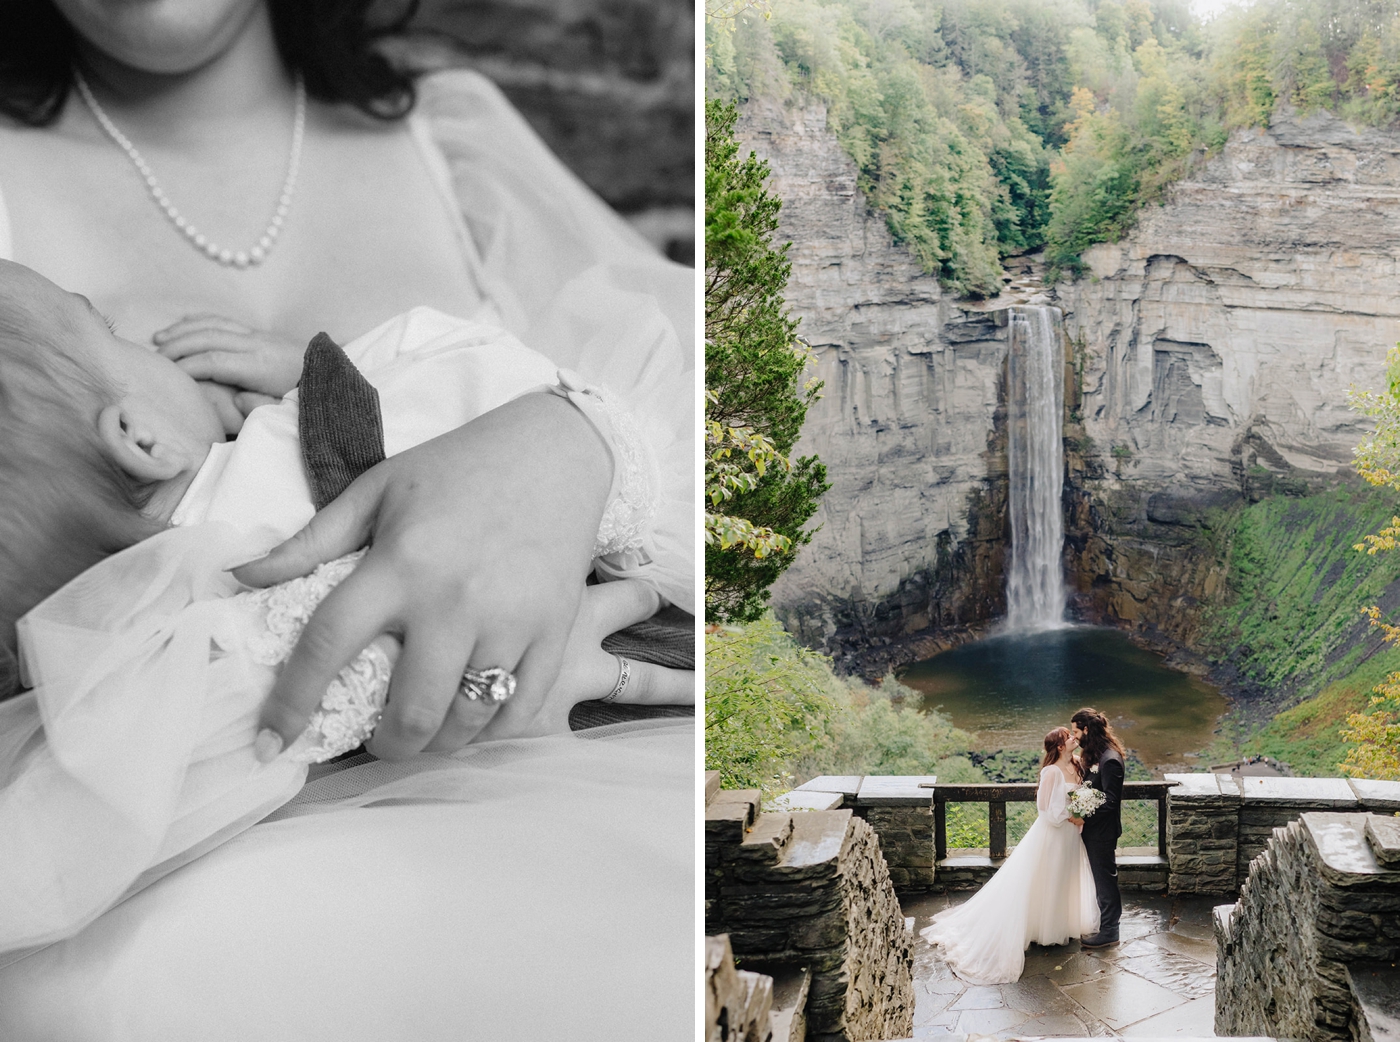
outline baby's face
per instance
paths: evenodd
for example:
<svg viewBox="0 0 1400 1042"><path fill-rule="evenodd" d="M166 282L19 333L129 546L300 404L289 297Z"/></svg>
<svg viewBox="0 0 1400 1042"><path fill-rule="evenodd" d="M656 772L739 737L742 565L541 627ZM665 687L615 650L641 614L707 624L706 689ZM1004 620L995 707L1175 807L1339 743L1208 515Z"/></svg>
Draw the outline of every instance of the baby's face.
<svg viewBox="0 0 1400 1042"><path fill-rule="evenodd" d="M224 430L216 411L191 377L174 362L151 349L117 336L85 296L64 291L32 270L12 262L0 261L0 309L10 301L23 301L31 322L65 344L80 364L106 373L122 394L147 421L159 426L161 433L185 443L211 445L224 440Z"/></svg>

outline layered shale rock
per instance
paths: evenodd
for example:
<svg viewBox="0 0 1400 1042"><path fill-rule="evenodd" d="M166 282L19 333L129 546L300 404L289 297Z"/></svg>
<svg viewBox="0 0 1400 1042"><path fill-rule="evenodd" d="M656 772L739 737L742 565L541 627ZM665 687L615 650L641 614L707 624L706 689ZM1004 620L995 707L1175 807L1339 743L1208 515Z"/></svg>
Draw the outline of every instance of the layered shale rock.
<svg viewBox="0 0 1400 1042"><path fill-rule="evenodd" d="M1142 211L1137 229L1120 244L1095 246L1085 253L1088 276L1055 287L1075 354L1076 388L1072 419L1081 423L1079 440L1072 444L1072 562L1085 612L1189 641L1194 602L1212 597L1221 577L1199 552L1198 534L1214 508L1271 492L1299 493L1345 475L1366 423L1345 404L1348 387L1381 387L1386 349L1400 338L1400 297L1393 291L1400 262L1400 134L1355 129L1324 113L1304 119L1283 115L1267 130L1236 131L1223 151L1169 190L1163 204Z"/></svg>
<svg viewBox="0 0 1400 1042"><path fill-rule="evenodd" d="M773 589L773 603L785 625L807 643L835 651L936 626L955 626L991 617L1003 611L1005 452L994 445L995 416L1004 393L1006 318L959 305L891 237L881 216L871 213L856 186L856 168L826 127L826 109L817 102L790 106L754 100L743 108L737 129L740 142L771 163L771 190L783 199L779 237L791 240L792 275L785 295L817 357L813 375L825 383L823 398L811 408L797 453L820 455L833 485L813 522L822 528Z"/></svg>

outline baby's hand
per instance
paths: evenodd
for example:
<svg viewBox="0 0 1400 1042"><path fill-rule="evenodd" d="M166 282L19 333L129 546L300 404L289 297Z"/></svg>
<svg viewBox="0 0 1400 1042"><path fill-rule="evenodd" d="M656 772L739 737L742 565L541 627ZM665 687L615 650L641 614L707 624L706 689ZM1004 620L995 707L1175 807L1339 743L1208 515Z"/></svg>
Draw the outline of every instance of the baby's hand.
<svg viewBox="0 0 1400 1042"><path fill-rule="evenodd" d="M197 381L212 382L256 395L280 398L296 386L300 378L306 342L299 343L278 334L254 330L227 318L207 314L187 317L153 335L152 339L158 351L178 364Z"/></svg>

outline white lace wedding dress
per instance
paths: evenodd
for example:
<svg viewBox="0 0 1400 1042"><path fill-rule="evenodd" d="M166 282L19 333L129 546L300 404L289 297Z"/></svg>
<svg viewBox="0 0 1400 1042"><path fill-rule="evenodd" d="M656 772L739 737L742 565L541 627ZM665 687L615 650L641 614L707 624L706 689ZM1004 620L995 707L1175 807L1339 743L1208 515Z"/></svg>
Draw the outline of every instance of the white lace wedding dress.
<svg viewBox="0 0 1400 1042"><path fill-rule="evenodd" d="M1025 950L1029 944L1058 945L1097 931L1099 915L1096 893L1086 853L1076 826L1068 820L1067 797L1073 787L1057 766L1042 768L1037 796L1038 818L992 878L968 902L939 914L921 935L941 948L944 958L960 978L980 986L1018 981L1023 971Z"/></svg>

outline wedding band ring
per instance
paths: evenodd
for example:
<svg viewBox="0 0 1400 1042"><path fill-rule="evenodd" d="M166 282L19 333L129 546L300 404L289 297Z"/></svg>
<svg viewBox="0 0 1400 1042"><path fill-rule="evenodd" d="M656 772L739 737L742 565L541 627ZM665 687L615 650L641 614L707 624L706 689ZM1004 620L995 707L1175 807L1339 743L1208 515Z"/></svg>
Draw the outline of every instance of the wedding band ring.
<svg viewBox="0 0 1400 1042"><path fill-rule="evenodd" d="M471 701L494 705L499 705L513 696L516 688L516 679L513 673L500 667L491 667L479 670L468 667L463 673L457 693Z"/></svg>
<svg viewBox="0 0 1400 1042"><path fill-rule="evenodd" d="M614 688L600 700L605 703L615 702L623 693L630 679L632 666L629 660L622 656L614 653L614 657L619 661L619 675Z"/></svg>

